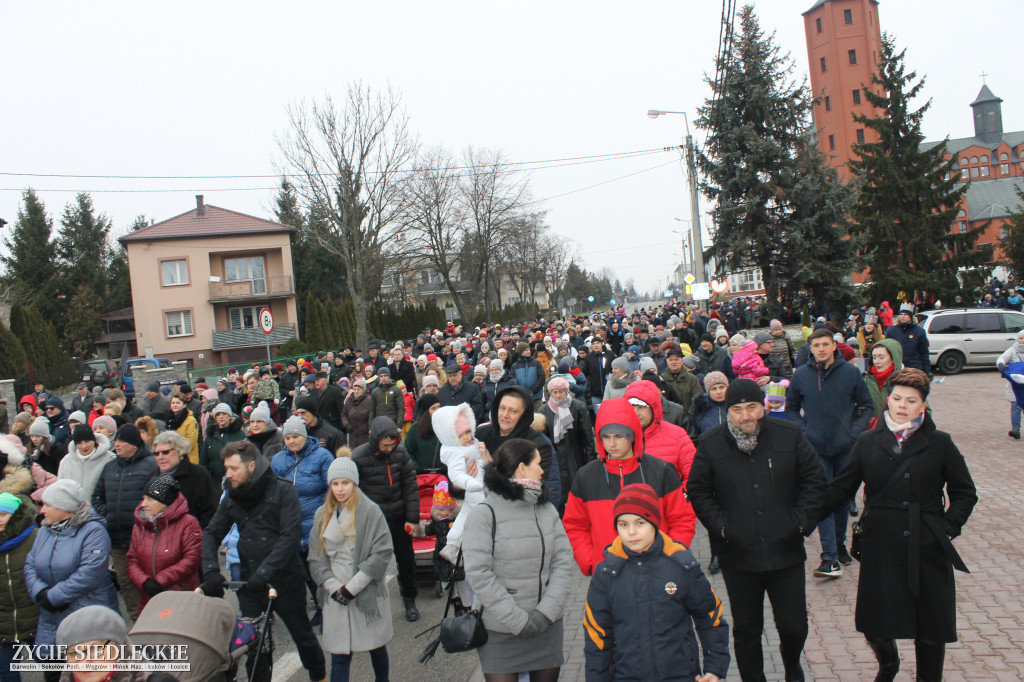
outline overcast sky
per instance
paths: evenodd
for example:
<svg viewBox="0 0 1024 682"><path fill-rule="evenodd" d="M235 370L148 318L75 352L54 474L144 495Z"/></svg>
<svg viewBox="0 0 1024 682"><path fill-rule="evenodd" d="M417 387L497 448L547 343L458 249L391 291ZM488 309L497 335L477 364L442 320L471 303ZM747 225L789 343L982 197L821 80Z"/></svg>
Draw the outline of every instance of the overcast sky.
<svg viewBox="0 0 1024 682"><path fill-rule="evenodd" d="M287 104L332 93L339 100L352 80L400 90L413 130L425 146L501 148L513 161L532 161L645 150L680 144L683 117L646 118L648 108L693 111L710 92L702 75L712 68L718 42L721 3L714 0L549 2L259 2L5 2L0 5L3 104L0 108L0 173L193 176L273 174L280 159L274 137L287 131ZM553 230L577 242L588 269L613 268L623 281L634 278L640 291L658 288L682 257L675 217L690 217L684 170L674 155L661 154L533 171L533 196L543 200ZM918 2L884 0L879 7L881 23L907 51L908 66L927 76L925 95L935 100L924 124L928 139L973 135L970 107L987 72L989 87L1002 99L1006 130L1024 129L1024 102L1013 39L992 42L993 30L1023 23L1024 1L990 0L971 6L949 0ZM0 176L0 216L13 224L23 188L36 187L56 222L75 191L88 190L121 234L139 213L159 221L194 207L194 194L203 193L208 203L271 219L273 190L228 191L232 188L271 188L275 179L201 180L67 178ZM763 26L795 60L799 78L806 74L807 55L801 14L814 0L759 0L754 3ZM99 190L176 190L157 192L108 192Z"/></svg>

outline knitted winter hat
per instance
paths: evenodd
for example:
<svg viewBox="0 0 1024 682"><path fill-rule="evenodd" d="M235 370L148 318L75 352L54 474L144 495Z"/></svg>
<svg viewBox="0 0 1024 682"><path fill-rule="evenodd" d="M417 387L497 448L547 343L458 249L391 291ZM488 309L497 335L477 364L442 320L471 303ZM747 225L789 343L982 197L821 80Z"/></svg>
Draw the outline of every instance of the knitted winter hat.
<svg viewBox="0 0 1024 682"><path fill-rule="evenodd" d="M72 441L77 444L86 441L95 441L95 436L93 430L88 425L83 423L76 426L72 433Z"/></svg>
<svg viewBox="0 0 1024 682"><path fill-rule="evenodd" d="M632 428L623 424L613 423L609 423L602 426L598 435L600 437L604 435L617 435L625 437L635 442L635 434Z"/></svg>
<svg viewBox="0 0 1024 682"><path fill-rule="evenodd" d="M178 482L171 475L162 475L153 478L148 482L144 491L144 495L164 505L169 505L174 502L178 496L180 489Z"/></svg>
<svg viewBox="0 0 1024 682"><path fill-rule="evenodd" d="M132 445L138 448L142 448L144 444L138 429L134 424L125 424L116 430L115 439Z"/></svg>
<svg viewBox="0 0 1024 682"><path fill-rule="evenodd" d="M549 380L547 387L549 391L562 390L568 391L570 387L568 380L564 376L556 375Z"/></svg>
<svg viewBox="0 0 1024 682"><path fill-rule="evenodd" d="M781 321L777 319L772 319L770 322L770 329L773 331L781 331L783 328Z"/></svg>
<svg viewBox="0 0 1024 682"><path fill-rule="evenodd" d="M229 415L233 418L234 414L230 407L227 403L221 402L216 405L212 411L214 417L221 413L225 413ZM261 401L262 406L267 404ZM252 418L250 415L250 419ZM268 412L269 414L269 407Z"/></svg>
<svg viewBox="0 0 1024 682"><path fill-rule="evenodd" d="M698 367L699 363L699 359L694 355L684 356L683 363L686 368L690 370L694 370Z"/></svg>
<svg viewBox="0 0 1024 682"><path fill-rule="evenodd" d="M486 376L488 370L486 365L479 364L474 367L474 375Z"/></svg>
<svg viewBox="0 0 1024 682"><path fill-rule="evenodd" d="M288 418L283 426L283 436L298 435L305 437L308 435L305 421L300 417L296 415L293 415Z"/></svg>
<svg viewBox="0 0 1024 682"><path fill-rule="evenodd" d="M20 498L8 492L0 493L0 513L14 514L21 505L22 501Z"/></svg>
<svg viewBox="0 0 1024 682"><path fill-rule="evenodd" d="M42 501L46 504L59 510L70 512L76 512L85 502L85 495L80 485L72 479L59 479L43 490Z"/></svg>
<svg viewBox="0 0 1024 682"><path fill-rule="evenodd" d="M653 372L657 373L657 366L655 362L652 358L644 356L640 358L639 367L641 374L648 372Z"/></svg>
<svg viewBox="0 0 1024 682"><path fill-rule="evenodd" d="M37 417L32 423L29 429L29 435L43 436L49 438L50 436L49 420L45 417Z"/></svg>
<svg viewBox="0 0 1024 682"><path fill-rule="evenodd" d="M616 498L613 507L613 522L617 521L618 517L623 514L633 514L643 518L656 527L660 527L662 520L660 501L655 491L650 485L643 483L637 483L624 486Z"/></svg>
<svg viewBox="0 0 1024 682"><path fill-rule="evenodd" d="M58 645L62 645L69 648L86 642L103 641L109 641L117 645L123 645L127 638L127 627L120 614L105 606L97 605L90 605L79 609L73 612L62 621L56 632L56 641Z"/></svg>
<svg viewBox="0 0 1024 682"><path fill-rule="evenodd" d="M351 481L358 486L359 482L359 474L357 465L351 457L342 455L336 458L329 467L328 472L328 483L336 479L346 479Z"/></svg>
<svg viewBox="0 0 1024 682"><path fill-rule="evenodd" d="M272 421L271 413L268 405L266 401L260 401L256 408L253 409L249 417L249 421L257 420L269 425ZM218 411L215 409L214 414ZM228 410L230 413L230 408Z"/></svg>
<svg viewBox="0 0 1024 682"><path fill-rule="evenodd" d="M758 384L752 380L743 378L739 378L730 383L727 390L725 402L728 409L735 405L751 402L760 403L764 400L764 394Z"/></svg>
<svg viewBox="0 0 1024 682"><path fill-rule="evenodd" d="M293 404L294 409L301 409L306 411L317 417L318 415L318 404L315 398L308 396L302 396L300 397L296 397Z"/></svg>
<svg viewBox="0 0 1024 682"><path fill-rule="evenodd" d="M755 335L753 341L758 347L767 342L775 340L769 333L764 332L760 332Z"/></svg>
<svg viewBox="0 0 1024 682"><path fill-rule="evenodd" d="M704 389L709 391L711 387L720 384L728 386L729 382L727 376L722 372L718 371L714 371L707 374L704 379Z"/></svg>
<svg viewBox="0 0 1024 682"><path fill-rule="evenodd" d="M87 418L85 414L81 410L77 410L69 414L69 422L78 422L79 424L83 424L87 423Z"/></svg>
<svg viewBox="0 0 1024 682"><path fill-rule="evenodd" d="M619 370L627 373L630 372L629 360L624 357L617 357L612 361L611 365L613 369L619 369Z"/></svg>
<svg viewBox="0 0 1024 682"><path fill-rule="evenodd" d="M96 418L93 422L92 427L94 430L101 427L105 428L109 433L114 433L118 430L116 421L110 415L104 415Z"/></svg>
<svg viewBox="0 0 1024 682"><path fill-rule="evenodd" d="M439 386L439 380L437 376L434 375L424 376L423 383L423 387L432 386Z"/></svg>
<svg viewBox="0 0 1024 682"><path fill-rule="evenodd" d="M502 360L498 359L493 359L489 364L487 369L491 372L499 372L499 373L504 371L504 364Z"/></svg>

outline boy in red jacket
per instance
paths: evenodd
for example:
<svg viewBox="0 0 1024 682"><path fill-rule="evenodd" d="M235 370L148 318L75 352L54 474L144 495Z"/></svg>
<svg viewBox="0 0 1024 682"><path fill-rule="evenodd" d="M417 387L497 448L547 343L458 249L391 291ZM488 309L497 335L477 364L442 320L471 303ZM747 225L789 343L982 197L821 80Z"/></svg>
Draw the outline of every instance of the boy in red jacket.
<svg viewBox="0 0 1024 682"><path fill-rule="evenodd" d="M619 398L603 401L596 421L598 459L587 464L578 471L569 494L563 519L563 523L571 543L576 561L585 575L591 576L595 566L604 559L604 549L618 537L612 515L614 502L623 487L633 483L645 483L651 486L659 498L664 525L662 529L667 535L678 542L691 539L694 531L692 510L685 498L678 474L673 466L655 457L645 456L643 452L643 434L639 420L628 400Z"/></svg>

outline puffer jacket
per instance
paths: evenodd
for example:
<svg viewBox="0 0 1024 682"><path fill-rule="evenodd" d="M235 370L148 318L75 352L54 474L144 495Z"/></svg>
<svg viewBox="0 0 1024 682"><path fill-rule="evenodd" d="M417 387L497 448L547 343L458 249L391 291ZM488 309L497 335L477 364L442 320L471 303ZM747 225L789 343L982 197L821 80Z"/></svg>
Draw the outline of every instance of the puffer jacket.
<svg viewBox="0 0 1024 682"><path fill-rule="evenodd" d="M531 613L537 610L553 623L561 619L570 594L573 577L572 549L556 510L548 501L546 491L529 490L501 475L492 464L485 467L486 500L472 509L467 519L462 542L467 580L475 595L474 606L483 606L483 622L487 631L518 634L525 628Z"/></svg>
<svg viewBox="0 0 1024 682"><path fill-rule="evenodd" d="M661 397L658 387L649 381L637 381L627 388L625 399L637 398L648 404L653 411L653 420L643 431L644 442L643 447L644 454L658 457L676 469L684 489L696 449L686 430L664 421ZM689 537L674 538L688 546L692 540L692 532ZM696 520L694 516L693 521L694 532Z"/></svg>
<svg viewBox="0 0 1024 682"><path fill-rule="evenodd" d="M524 357L518 359L512 366L511 371L518 385L525 387L531 394L534 400L542 398L545 379L545 375L543 367L539 361L531 357Z"/></svg>
<svg viewBox="0 0 1024 682"><path fill-rule="evenodd" d="M372 390L370 394L369 417L371 423L379 416L389 417L397 424L404 424L404 398L401 390L393 382L382 386L378 381L378 386Z"/></svg>
<svg viewBox="0 0 1024 682"><path fill-rule="evenodd" d="M88 455L82 455L74 442L69 443L71 448L68 454L61 460L57 475L58 480L63 479L72 479L80 484L87 499L91 497L105 465L115 457L107 437L101 434L94 434L95 446L92 453Z"/></svg>
<svg viewBox="0 0 1024 682"><path fill-rule="evenodd" d="M149 446L145 444L130 457L116 457L105 465L98 480L92 496L92 504L97 514L104 517L112 546L116 548L127 548L130 543L131 535L134 525L135 509L142 498L145 487L149 479L158 468Z"/></svg>
<svg viewBox="0 0 1024 682"><path fill-rule="evenodd" d="M693 418L692 422L699 436L719 425L726 423L728 411L724 401L715 403L707 393L695 397L693 403Z"/></svg>
<svg viewBox="0 0 1024 682"><path fill-rule="evenodd" d="M886 338L894 339L902 345L904 354L903 361L905 367L919 369L932 376L929 352L929 341L926 333L920 326L911 323L907 324L899 324L889 327L886 331Z"/></svg>
<svg viewBox="0 0 1024 682"><path fill-rule="evenodd" d="M25 563L35 541L38 530L35 525L36 508L27 496L18 494L21 504L16 512L12 515L0 537L0 641L4 644L31 641L35 634L41 608L34 602L25 580Z"/></svg>
<svg viewBox="0 0 1024 682"><path fill-rule="evenodd" d="M184 495L180 495L156 518L146 516L140 504L135 513L135 526L132 532L131 545L126 556L126 565L129 578L140 594L139 611L143 609L151 597L143 588L143 583L151 577L167 591L191 591L199 586L198 572L201 562L202 531L197 519L188 512L188 505Z"/></svg>
<svg viewBox="0 0 1024 682"><path fill-rule="evenodd" d="M599 437L595 440L599 458L580 469L573 482L563 518L563 522L572 546L576 561L584 575L592 575L595 566L603 560L603 550L617 538L613 514L614 501L622 487L634 483L646 483L652 487L660 500L663 522L662 530L675 540L693 534L692 512L686 499L677 473L674 467L658 458L645 455L643 432L636 414L626 398L604 401L598 413L595 430L598 434L604 425L612 423L626 425L634 432L634 446L633 457L625 459L609 458Z"/></svg>
<svg viewBox="0 0 1024 682"><path fill-rule="evenodd" d="M842 358L836 351L833 364L825 369L810 356L807 363L797 368L787 391L786 411L787 419L798 424L805 429L807 438L820 456L831 457L848 454L857 438L865 429L872 416L873 404L870 393L858 370Z"/></svg>
<svg viewBox="0 0 1024 682"><path fill-rule="evenodd" d="M728 626L721 601L700 569L698 561L690 551L661 532L647 552L637 553L626 548L618 537L605 552L605 559L597 567L589 586L584 618L586 671L586 680L646 681L651 680L677 680L689 682L708 672L724 679L730 664ZM703 661L701 666L694 626L700 639Z"/></svg>
<svg viewBox="0 0 1024 682"><path fill-rule="evenodd" d="M388 417L378 417L372 421L368 442L352 451L352 456L359 470L359 488L374 502L379 506L390 524L419 523L419 496L415 469L408 454L400 443L390 454L381 454L378 449L379 440L387 436L400 438L401 433L394 421Z"/></svg>
<svg viewBox="0 0 1024 682"><path fill-rule="evenodd" d="M242 429L242 420L237 418L232 420L226 428L222 429L214 422L211 427L206 431L205 436L199 450L198 464L206 469L214 480L220 481L225 473L225 468L220 454L223 447L229 443L245 439L245 434Z"/></svg>
<svg viewBox="0 0 1024 682"><path fill-rule="evenodd" d="M327 475L328 469L334 458L332 454L320 446L316 437L307 436L306 443L297 454L286 448L275 454L271 461L271 467L275 475L288 481L294 485L299 497L302 514L302 538L301 549L308 547L308 539L315 512L323 503L324 497L329 487Z"/></svg>
<svg viewBox="0 0 1024 682"><path fill-rule="evenodd" d="M120 613L117 596L108 570L111 542L103 518L85 503L60 530L56 530L50 525L42 526L26 559L24 575L28 591L36 600L41 591L48 588L47 598L56 607L68 607L64 610L55 612L44 610L40 612L35 644L55 644L56 631L62 620L75 611L89 605L102 605Z"/></svg>
<svg viewBox="0 0 1024 682"><path fill-rule="evenodd" d="M763 361L761 357L757 352L757 346L753 341L749 341L735 352L732 358L732 365L736 378L745 378L755 380L763 376L768 376L770 372Z"/></svg>
<svg viewBox="0 0 1024 682"><path fill-rule="evenodd" d="M284 448L283 439L283 432L274 423L268 424L266 430L258 434L251 433L246 435L246 439L254 444L268 460L274 456L279 451Z"/></svg>

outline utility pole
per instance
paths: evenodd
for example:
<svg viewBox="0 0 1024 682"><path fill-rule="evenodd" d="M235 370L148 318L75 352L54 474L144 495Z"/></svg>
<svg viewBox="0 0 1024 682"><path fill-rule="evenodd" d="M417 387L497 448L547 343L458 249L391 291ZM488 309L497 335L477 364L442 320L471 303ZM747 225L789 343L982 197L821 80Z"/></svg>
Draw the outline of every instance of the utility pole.
<svg viewBox="0 0 1024 682"><path fill-rule="evenodd" d="M685 139L685 148L691 211L691 233L692 237L691 256L694 263L694 274L697 283L704 283L708 281L704 264L703 247L698 192L698 184L693 143L686 116L684 113L684 119L687 131Z"/></svg>

